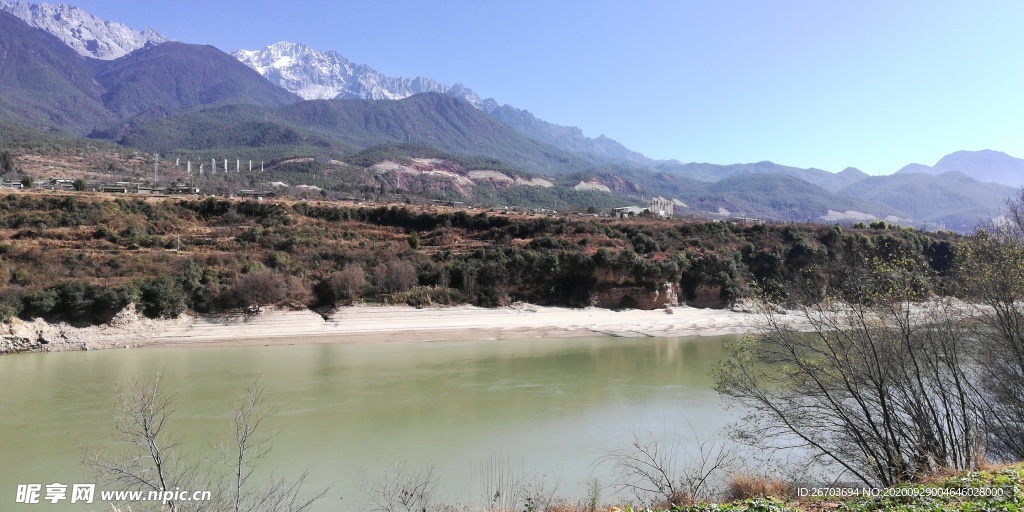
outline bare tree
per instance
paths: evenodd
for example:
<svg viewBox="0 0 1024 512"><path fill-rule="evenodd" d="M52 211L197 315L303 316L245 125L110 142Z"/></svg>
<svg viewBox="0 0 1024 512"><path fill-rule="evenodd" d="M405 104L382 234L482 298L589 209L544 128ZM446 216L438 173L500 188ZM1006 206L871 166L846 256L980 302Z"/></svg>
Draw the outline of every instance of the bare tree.
<svg viewBox="0 0 1024 512"><path fill-rule="evenodd" d="M374 511L383 512L428 512L437 508L436 498L437 480L433 466L427 466L417 469L409 468L405 461L397 461L387 468L380 478L374 479L369 477L364 470L362 474L362 486L375 506Z"/></svg>
<svg viewBox="0 0 1024 512"><path fill-rule="evenodd" d="M761 448L797 448L809 453L813 461L836 465L863 482L887 486L917 479L941 468L974 469L984 456L983 419L978 392L970 378L970 317L947 301L920 302L927 294L919 264L903 260L865 260L853 256L846 260L846 269L816 276L839 276L832 282L809 281L802 284L810 296L829 289L836 295L798 305L794 316L781 315L776 304L763 303L764 325L758 335L730 345L728 358L716 371L716 388L750 412L735 426L735 438Z"/></svg>
<svg viewBox="0 0 1024 512"><path fill-rule="evenodd" d="M181 443L170 436L166 429L168 419L174 412L171 408L174 399L161 393L158 377L151 381L133 380L127 391L118 388L118 410L114 426L118 440L128 444L123 451L113 454L92 450L86 450L84 462L107 487L125 491L204 490L217 491L210 501L183 501L166 503L170 511L304 512L327 493L327 489L308 495L303 488L308 472L293 480L272 478L260 485L250 481L256 468L269 452L274 434L264 435L261 428L271 411L264 406L264 390L258 378L249 385L246 399L236 406L233 413L234 440L220 444L221 464L210 464L207 459L185 457L181 452ZM221 468L227 468L231 471L225 475Z"/></svg>
<svg viewBox="0 0 1024 512"><path fill-rule="evenodd" d="M612 485L620 492L629 492L642 502L669 507L683 506L715 498L717 493L717 481L739 464L739 457L719 437L701 438L690 425L691 437L667 432L660 436L651 434L644 436L634 431L633 439L628 447L613 451L602 457L601 462L610 464L617 476Z"/></svg>
<svg viewBox="0 0 1024 512"><path fill-rule="evenodd" d="M984 403L990 441L990 457L999 460L1024 460L1024 190L1020 196L1008 204L1010 215L1008 221L983 227L959 245L956 260L958 264L958 281L965 296L975 306L974 317L979 320L975 334L982 342L977 354L979 372L977 378L985 394Z"/></svg>
<svg viewBox="0 0 1024 512"><path fill-rule="evenodd" d="M208 489L211 482L202 477L198 462L186 460L180 452L181 442L170 435L166 428L168 419L172 413L173 397L162 395L159 388L160 376L151 381L133 380L126 389L119 386L115 388L118 404L114 424L115 438L126 446L121 452L110 454L90 450L86 451L83 462L96 474L100 482L112 489L131 491L143 490L160 492L177 488L184 489ZM201 510L199 502L171 502L167 504L174 511Z"/></svg>

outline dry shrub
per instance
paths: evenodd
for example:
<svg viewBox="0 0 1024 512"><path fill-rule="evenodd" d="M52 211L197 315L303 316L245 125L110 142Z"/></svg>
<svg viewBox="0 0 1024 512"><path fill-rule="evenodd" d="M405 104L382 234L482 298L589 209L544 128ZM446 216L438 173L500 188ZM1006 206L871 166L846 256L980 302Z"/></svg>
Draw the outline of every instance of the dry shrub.
<svg viewBox="0 0 1024 512"><path fill-rule="evenodd" d="M403 260L392 259L383 264L379 265L373 268L374 279L379 289L382 293L391 293L406 291L417 283L417 274L415 266L408 262Z"/></svg>
<svg viewBox="0 0 1024 512"><path fill-rule="evenodd" d="M349 263L340 271L333 274L329 279L329 289L331 302L337 302L342 299L346 299L352 302L359 298L367 284L365 273L362 267L356 263Z"/></svg>
<svg viewBox="0 0 1024 512"><path fill-rule="evenodd" d="M747 474L736 474L730 478L726 490L726 497L730 500L742 500L760 497L782 497L789 496L793 494L791 486L784 481L761 476L755 476Z"/></svg>
<svg viewBox="0 0 1024 512"><path fill-rule="evenodd" d="M258 307L275 304L286 301L293 304L305 304L311 301L312 296L307 284L300 278L267 269L258 271L240 276L236 282L233 290L237 305L244 307Z"/></svg>
<svg viewBox="0 0 1024 512"><path fill-rule="evenodd" d="M676 490L676 491L660 500L654 502L655 508L659 509L670 510L676 508L696 505L699 500L696 500L691 493L684 490Z"/></svg>
<svg viewBox="0 0 1024 512"><path fill-rule="evenodd" d="M549 505L542 510L545 512L585 512L589 510L581 505L574 504L568 501L557 501Z"/></svg>

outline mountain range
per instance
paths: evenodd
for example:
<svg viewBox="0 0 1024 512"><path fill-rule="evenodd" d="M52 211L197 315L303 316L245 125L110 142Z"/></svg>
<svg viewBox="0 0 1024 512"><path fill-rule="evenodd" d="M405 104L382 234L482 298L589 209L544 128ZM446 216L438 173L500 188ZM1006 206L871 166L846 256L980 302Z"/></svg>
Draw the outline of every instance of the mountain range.
<svg viewBox="0 0 1024 512"><path fill-rule="evenodd" d="M506 104L502 106L493 98L484 99L462 84L446 85L424 77L410 79L385 76L369 66L353 63L334 51L322 52L306 45L282 41L258 50L237 50L231 54L272 82L306 99L338 99L397 100L421 93L439 93L462 99L496 119L535 139L567 151L595 153L609 159L646 164L652 162L639 153L630 151L619 143L602 135L597 138L586 137L578 128L555 125L539 119L529 112Z"/></svg>
<svg viewBox="0 0 1024 512"><path fill-rule="evenodd" d="M64 4L57 5L19 1L0 0L0 10L10 12L30 25L52 34L80 55L105 60L113 60L124 56L138 49L167 42L167 38L149 27L140 32L119 23L102 20L76 7Z"/></svg>
<svg viewBox="0 0 1024 512"><path fill-rule="evenodd" d="M588 138L579 129L545 122L527 111L481 97L462 84L447 85L422 77L410 79L388 77L365 65L352 63L336 52L322 52L304 45L282 42L257 50L226 53L212 47L170 41L151 29L136 31L117 23L100 20L73 6L0 1L0 123L113 141L126 146L155 152L204 155L228 150L261 155L330 155L350 162L353 155L373 155L392 160L413 157L392 152L396 144L432 148L462 163L454 167L437 158L425 159L440 166L432 176L448 176L457 181L486 176L496 184L547 183L562 203L584 191L607 191L624 203L659 196L668 197L694 214L847 221L886 218L896 221L966 229L995 215L1024 181L1024 161L996 151L954 152L932 166L910 164L891 176L870 176L852 167L837 173L764 162L728 165L651 160L606 137ZM380 174L399 165L407 175L412 167L392 163L383 167L359 157L364 169ZM365 151L386 144L389 151ZM604 192L587 192L587 201Z"/></svg>

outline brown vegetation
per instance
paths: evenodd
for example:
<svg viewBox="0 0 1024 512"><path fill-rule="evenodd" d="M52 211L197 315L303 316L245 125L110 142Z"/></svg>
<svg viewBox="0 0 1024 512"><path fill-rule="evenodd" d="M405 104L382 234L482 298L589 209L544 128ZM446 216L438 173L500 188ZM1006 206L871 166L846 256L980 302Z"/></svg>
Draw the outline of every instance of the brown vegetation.
<svg viewBox="0 0 1024 512"><path fill-rule="evenodd" d="M728 501L741 500L763 497L789 498L794 494L791 485L784 481L763 476L756 476L746 473L737 473L730 477L726 486L725 497Z"/></svg>
<svg viewBox="0 0 1024 512"><path fill-rule="evenodd" d="M679 302L722 308L751 295L756 288L784 294L786 282L800 272L850 249L869 255L897 253L920 261L933 273L924 279L937 292L950 268L955 237L904 230L864 230L847 233L837 227L774 225L741 226L733 223L634 219L630 220L491 214L449 208L362 206L332 202L246 201L215 199L167 199L16 191L0 199L0 314L27 317L63 316L69 320L100 321L111 311L133 302L148 316L174 316L185 310L212 312L278 303L312 307L329 307L358 300L422 304L466 302L490 306L522 301L548 305L649 309Z"/></svg>

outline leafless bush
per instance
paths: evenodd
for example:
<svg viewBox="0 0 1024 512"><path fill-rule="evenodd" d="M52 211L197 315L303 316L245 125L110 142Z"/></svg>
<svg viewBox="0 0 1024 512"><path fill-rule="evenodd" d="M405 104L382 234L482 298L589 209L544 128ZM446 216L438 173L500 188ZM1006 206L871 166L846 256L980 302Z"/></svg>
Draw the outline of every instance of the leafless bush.
<svg viewBox="0 0 1024 512"><path fill-rule="evenodd" d="M374 267L373 271L375 284L382 293L393 293L407 290L417 283L417 275L416 268L410 263L403 260L393 259Z"/></svg>
<svg viewBox="0 0 1024 512"><path fill-rule="evenodd" d="M196 511L271 512L304 512L326 494L326 490L310 495L304 494L305 472L297 480L272 479L260 485L253 485L250 477L268 452L273 435L263 435L259 429L269 413L263 406L263 387L255 380L249 388L247 399L237 406L233 411L234 440L220 445L222 463L210 465L203 459L183 453L181 442L167 431L167 423L173 412L173 398L161 393L159 376L151 381L133 380L127 388L117 387L118 404L114 422L115 438L125 446L121 452L112 453L87 449L82 460L105 488L123 491L212 490L212 501L183 501L166 503L167 508L176 512Z"/></svg>
<svg viewBox="0 0 1024 512"><path fill-rule="evenodd" d="M341 271L334 273L331 277L329 282L332 298L336 301L342 299L350 301L355 301L360 297L367 283L365 272L360 264L354 263L348 263Z"/></svg>
<svg viewBox="0 0 1024 512"><path fill-rule="evenodd" d="M527 477L522 485L522 499L523 505L522 509L526 512L551 512L560 505L567 506L568 504L562 500L556 498L559 486L559 482L556 481L549 486L548 480L545 476L538 473L533 473Z"/></svg>
<svg viewBox="0 0 1024 512"><path fill-rule="evenodd" d="M963 292L976 307L973 315L979 320L975 334L983 342L977 355L980 369L977 378L985 396L982 402L985 409L990 445L989 455L993 460L1010 461L1024 459L1024 192L1021 197L1010 203L1011 220L1006 223L987 226L959 245L957 255L959 283Z"/></svg>
<svg viewBox="0 0 1024 512"><path fill-rule="evenodd" d="M758 336L727 345L729 355L716 371L716 388L743 406L748 413L735 427L736 440L763 449L796 448L809 454L812 462L837 466L864 483L887 486L918 479L940 468L974 469L984 452L983 415L969 374L970 321L959 309L945 301L922 302L920 263L903 259L871 260L850 256L839 281L805 284L811 291L842 286L845 301L825 299L799 306L800 329L769 304L764 309L764 326Z"/></svg>
<svg viewBox="0 0 1024 512"><path fill-rule="evenodd" d="M300 278L268 269L263 269L240 276L233 287L232 294L238 306L258 311L261 307L280 303L285 301L297 304L305 304L311 301L311 293L308 287Z"/></svg>
<svg viewBox="0 0 1024 512"><path fill-rule="evenodd" d="M644 436L635 431L632 441L628 447L612 451L601 459L601 463L609 463L616 474L616 479L612 484L618 491L631 493L641 502L668 507L683 506L713 499L718 493L717 481L738 465L740 459L721 439L714 437L701 439L691 427L691 438L669 433L658 436L652 434ZM692 454L680 453L687 446Z"/></svg>
<svg viewBox="0 0 1024 512"><path fill-rule="evenodd" d="M234 294L240 304L244 307L260 307L277 303L285 299L287 291L287 283L281 274L268 269L263 269L240 276L237 280L234 287Z"/></svg>
<svg viewBox="0 0 1024 512"><path fill-rule="evenodd" d="M427 466L417 469L410 469L405 461L398 461L389 466L380 478L370 478L363 470L362 477L362 486L375 506L372 510L380 512L426 512L436 510L440 507L436 502L437 480L433 466Z"/></svg>
<svg viewBox="0 0 1024 512"><path fill-rule="evenodd" d="M311 303L313 296L309 284L299 277L294 275L285 274L283 278L285 283L285 301L293 308L301 308Z"/></svg>

